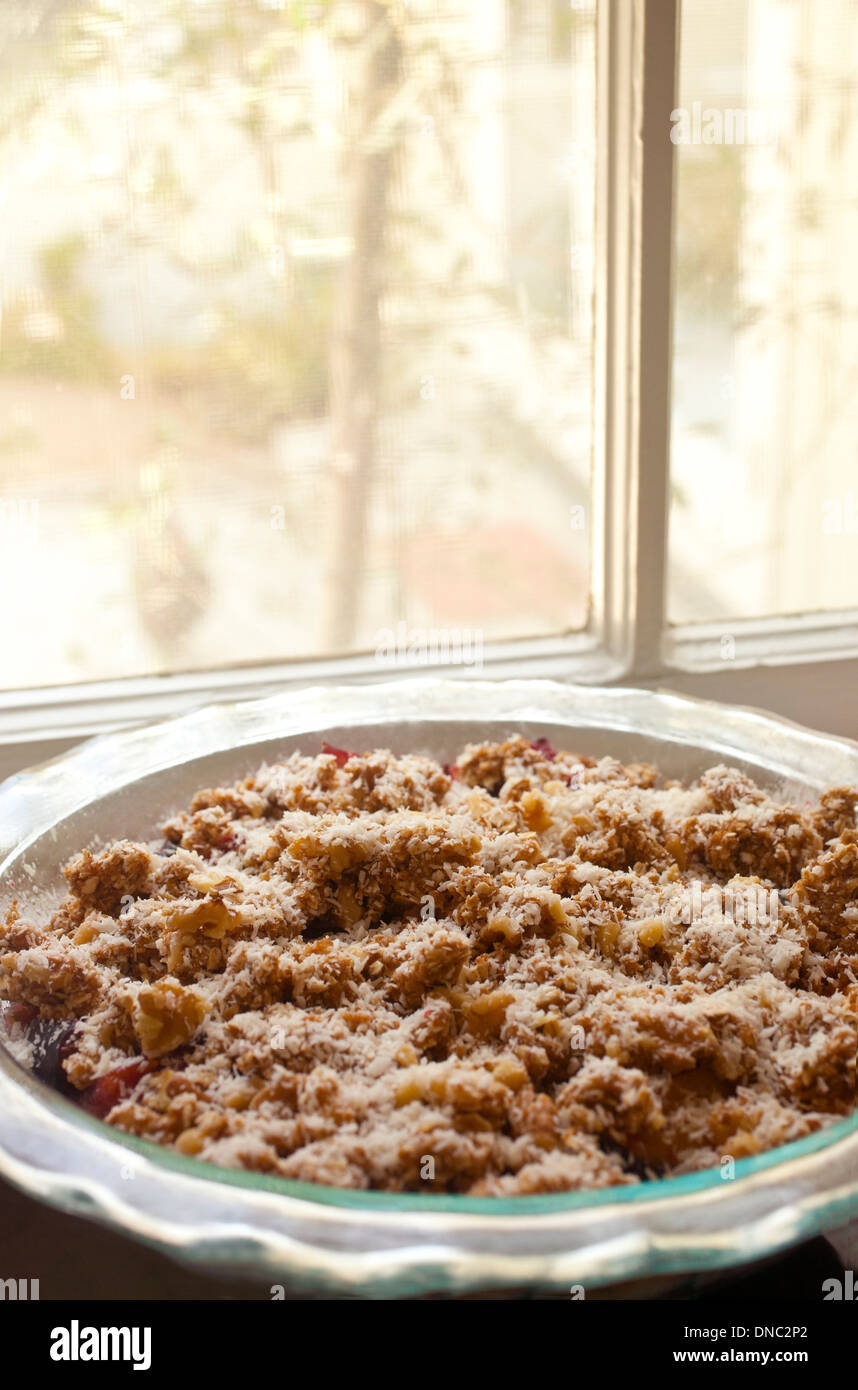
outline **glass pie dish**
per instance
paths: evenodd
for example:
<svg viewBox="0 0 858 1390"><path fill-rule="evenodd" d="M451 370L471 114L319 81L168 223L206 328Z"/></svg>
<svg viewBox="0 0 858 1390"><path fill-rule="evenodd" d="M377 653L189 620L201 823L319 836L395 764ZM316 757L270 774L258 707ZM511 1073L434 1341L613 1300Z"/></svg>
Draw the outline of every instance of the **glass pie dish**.
<svg viewBox="0 0 858 1390"><path fill-rule="evenodd" d="M23 1190L57 1207L96 1219L181 1260L216 1271L238 1271L295 1289L380 1297L509 1289L561 1292L579 1284L587 1291L623 1284L646 1294L681 1276L703 1275L767 1256L805 1237L843 1225L858 1215L858 1112L793 1143L735 1162L735 1178L726 1182L718 1168L627 1187L515 1197L478 1197L345 1190L206 1164L110 1128L41 1083L0 1045L0 1174ZM84 845L121 834L148 840L161 819L201 786L237 779L258 764L298 749L315 753L321 744L427 753L446 761L465 743L519 733L588 755L652 761L666 777L692 779L716 761L731 764L798 799L834 784L858 783L858 745L806 730L762 713L647 691L570 686L544 681L409 680L372 685L316 688L251 702L207 706L182 717L93 739L51 762L20 774L0 787L0 909L14 900L43 915L61 896L60 865Z"/></svg>

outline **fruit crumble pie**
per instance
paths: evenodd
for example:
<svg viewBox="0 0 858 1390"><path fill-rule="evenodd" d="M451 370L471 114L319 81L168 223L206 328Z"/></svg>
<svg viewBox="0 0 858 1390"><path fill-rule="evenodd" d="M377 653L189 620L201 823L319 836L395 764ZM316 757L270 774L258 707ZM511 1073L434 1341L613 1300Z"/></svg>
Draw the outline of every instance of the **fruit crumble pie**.
<svg viewBox="0 0 858 1390"><path fill-rule="evenodd" d="M215 1164L343 1187L498 1195L604 1187L697 1170L794 1140L852 1111L858 1103L858 791L839 787L802 806L777 799L733 767L715 766L690 785L660 780L652 766L557 751L544 740L469 744L451 766L424 756L332 749L267 765L233 785L201 791L162 827L162 843L117 842L80 853L64 867L69 892L46 925L12 910L0 931L0 986L11 1043L35 1069L119 1129Z"/></svg>

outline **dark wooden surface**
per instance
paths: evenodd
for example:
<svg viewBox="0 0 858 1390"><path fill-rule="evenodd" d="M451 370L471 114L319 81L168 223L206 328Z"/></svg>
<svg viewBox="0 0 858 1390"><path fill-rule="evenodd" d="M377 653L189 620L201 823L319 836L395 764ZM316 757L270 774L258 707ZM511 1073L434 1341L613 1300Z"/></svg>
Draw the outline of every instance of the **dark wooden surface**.
<svg viewBox="0 0 858 1390"><path fill-rule="evenodd" d="M270 1287L234 1280L213 1278L179 1265L143 1245L105 1229L91 1221L58 1212L34 1201L0 1180L0 1278L39 1279L41 1299L217 1299L270 1298Z"/></svg>
<svg viewBox="0 0 858 1390"><path fill-rule="evenodd" d="M196 1270L186 1269L152 1250L85 1219L60 1213L35 1201L0 1181L0 1278L39 1279L41 1299L97 1300L124 1299L208 1300L270 1299L269 1284L213 1277ZM761 1289L755 1292L754 1274L738 1272L727 1284L737 1298L784 1297L819 1298L821 1261L835 1257L835 1249L820 1241L783 1256L782 1287L774 1281L771 1267L761 1277ZM858 1265L858 1223L833 1238L838 1258L849 1268ZM812 1245L815 1263L808 1258Z"/></svg>

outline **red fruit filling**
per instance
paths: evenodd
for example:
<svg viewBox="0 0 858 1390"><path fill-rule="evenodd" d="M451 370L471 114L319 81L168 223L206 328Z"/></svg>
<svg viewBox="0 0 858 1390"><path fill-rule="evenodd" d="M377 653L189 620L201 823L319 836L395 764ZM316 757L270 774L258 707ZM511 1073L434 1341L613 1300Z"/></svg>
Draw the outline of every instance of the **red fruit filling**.
<svg viewBox="0 0 858 1390"><path fill-rule="evenodd" d="M333 746L324 741L322 743L322 752L334 756L339 767L343 767L350 758L361 756L354 752Z"/></svg>
<svg viewBox="0 0 858 1390"><path fill-rule="evenodd" d="M546 738L541 737L531 742L531 747L542 755L547 761L554 761L557 755L557 752Z"/></svg>
<svg viewBox="0 0 858 1390"><path fill-rule="evenodd" d="M39 1012L36 1006L20 1003L12 1003L6 1007L2 1014L3 1019L9 1032L13 1033L16 1029L25 1030L39 1018Z"/></svg>
<svg viewBox="0 0 858 1390"><path fill-rule="evenodd" d="M155 1063L144 1058L136 1058L115 1068L98 1079L90 1086L80 1093L79 1101L83 1109L100 1119L105 1119L116 1104L128 1097L141 1078L154 1069Z"/></svg>

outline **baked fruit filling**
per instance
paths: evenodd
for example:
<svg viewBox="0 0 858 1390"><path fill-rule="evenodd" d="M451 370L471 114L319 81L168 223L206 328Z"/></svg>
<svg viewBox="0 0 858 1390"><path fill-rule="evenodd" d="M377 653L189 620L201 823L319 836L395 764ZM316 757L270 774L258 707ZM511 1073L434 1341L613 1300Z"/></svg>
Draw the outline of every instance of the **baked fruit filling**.
<svg viewBox="0 0 858 1390"><path fill-rule="evenodd" d="M801 806L776 799L736 769L714 766L692 785L660 780L652 766L591 759L516 737L466 747L452 767L423 756L332 749L266 766L233 785L202 791L163 827L159 847L123 840L78 854L64 869L69 892L46 925L12 911L0 931L0 987L11 1044L34 1068L117 1128L212 1163L344 1187L494 1195L602 1187L689 1172L791 1141L851 1112L858 1103L858 791L838 787Z"/></svg>

